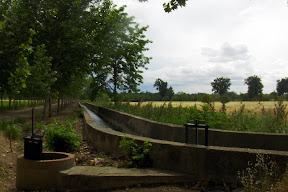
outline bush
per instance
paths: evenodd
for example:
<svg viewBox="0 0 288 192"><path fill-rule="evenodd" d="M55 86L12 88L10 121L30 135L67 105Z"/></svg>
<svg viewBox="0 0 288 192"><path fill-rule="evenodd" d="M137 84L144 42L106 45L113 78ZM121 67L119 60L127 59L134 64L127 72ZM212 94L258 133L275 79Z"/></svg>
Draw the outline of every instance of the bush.
<svg viewBox="0 0 288 192"><path fill-rule="evenodd" d="M26 121L25 117L19 117L15 118L15 119L13 123L18 124L24 124Z"/></svg>
<svg viewBox="0 0 288 192"><path fill-rule="evenodd" d="M0 131L4 132L5 135L8 139L10 136L10 134L11 122L2 120L1 122L0 120ZM12 128L12 132L11 139L15 139L14 140L19 138L23 136L22 131L22 130L19 124L13 124Z"/></svg>
<svg viewBox="0 0 288 192"><path fill-rule="evenodd" d="M80 144L81 136L77 135L75 131L72 126L71 122L67 121L63 123L61 123L55 120L54 123L49 124L45 130L45 142L46 140L48 150L52 151L63 152L71 152L76 151L80 148Z"/></svg>
<svg viewBox="0 0 288 192"><path fill-rule="evenodd" d="M123 149L122 152L126 159L126 166L131 167L147 167L152 166L152 161L149 155L149 151L152 146L152 145L149 141L149 140L146 141L142 144L137 144L135 140L136 139L130 139L124 136L120 142L119 147Z"/></svg>

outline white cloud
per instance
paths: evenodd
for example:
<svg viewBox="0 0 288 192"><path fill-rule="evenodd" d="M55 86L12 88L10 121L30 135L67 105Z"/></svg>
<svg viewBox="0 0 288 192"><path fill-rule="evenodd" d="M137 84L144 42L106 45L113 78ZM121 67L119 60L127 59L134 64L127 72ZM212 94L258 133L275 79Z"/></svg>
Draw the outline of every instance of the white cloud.
<svg viewBox="0 0 288 192"><path fill-rule="evenodd" d="M139 87L144 90L157 91L152 87L157 78L161 78L174 88L175 91L194 92L206 92L211 93L211 82L216 78L221 76L230 78L232 83L230 91L240 92L247 92L247 85L244 85L244 79L252 75L256 75L260 77L264 86L264 93L270 93L276 89L276 80L281 78L288 77L288 54L286 53L288 49L288 9L286 0L232 0L195 0L187 2L187 6L168 14L163 11L162 4L168 0L157 1L149 0L148 3L139 3L138 0L115 0L116 4L122 3L127 4L127 14L135 16L136 21L142 25L149 25L146 36L153 41L147 54L153 58L148 66L149 69L143 73L144 80L144 84Z"/></svg>

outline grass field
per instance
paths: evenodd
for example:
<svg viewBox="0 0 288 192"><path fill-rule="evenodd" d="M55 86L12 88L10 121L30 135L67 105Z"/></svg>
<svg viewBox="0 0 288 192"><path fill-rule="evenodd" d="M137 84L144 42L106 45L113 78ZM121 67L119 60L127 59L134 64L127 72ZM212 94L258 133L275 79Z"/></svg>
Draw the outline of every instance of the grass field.
<svg viewBox="0 0 288 192"><path fill-rule="evenodd" d="M226 103L226 111L229 115L235 111L239 111L242 106L245 105L245 110L249 111L254 112L257 114L263 113L262 112L264 108L266 112L270 112L273 113L277 101L260 101L262 102L256 101L247 101L243 102L237 101L232 101L234 102L230 102ZM181 105L183 107L189 107L194 106L196 105L198 109L201 109L201 105L203 105L203 103L199 101L191 102L193 101L181 101L183 102L177 101L172 101L172 103L171 103L173 107L177 107ZM170 102L155 101L154 100L153 105L158 107L163 106L164 103L168 104ZM214 105L216 111L221 111L222 105L223 104L219 102L215 102ZM140 104L145 105L149 103L150 102L143 102ZM129 104L134 105L139 104L136 102L134 103L132 102ZM284 104L288 104L287 100ZM288 111L288 109L285 110Z"/></svg>
<svg viewBox="0 0 288 192"><path fill-rule="evenodd" d="M22 100L20 101L16 100L15 103L15 109L24 108L22 107L27 107L28 105L28 100ZM1 104L0 102L0 110L3 111L7 111L9 107L9 100L3 100ZM33 101L33 104L36 105L40 104L42 102L39 102ZM12 109L13 102L11 102L11 107ZM31 102L30 103L31 105Z"/></svg>

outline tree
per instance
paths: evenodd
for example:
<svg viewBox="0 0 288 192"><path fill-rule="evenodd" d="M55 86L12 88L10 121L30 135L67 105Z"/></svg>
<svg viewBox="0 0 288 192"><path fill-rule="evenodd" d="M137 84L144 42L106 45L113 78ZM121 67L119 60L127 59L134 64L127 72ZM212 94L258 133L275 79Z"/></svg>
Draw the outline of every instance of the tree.
<svg viewBox="0 0 288 192"><path fill-rule="evenodd" d="M288 93L288 77L284 78L280 79L282 80L277 80L277 87L276 89L279 96L283 95L284 93Z"/></svg>
<svg viewBox="0 0 288 192"><path fill-rule="evenodd" d="M174 94L174 91L172 87L170 86L168 90L167 88L167 95L170 101L171 101Z"/></svg>
<svg viewBox="0 0 288 192"><path fill-rule="evenodd" d="M231 83L229 78L220 77L222 78L218 78L214 79L214 82L211 82L212 90L214 93L218 93L221 96L228 92L229 88L230 90Z"/></svg>
<svg viewBox="0 0 288 192"><path fill-rule="evenodd" d="M262 91L264 86L263 85L261 81L261 78L257 77L259 76L253 75L255 76L251 76L246 79L245 80L245 84L249 85L248 86L248 92L247 92L250 99L251 100L260 100L260 99L262 96Z"/></svg>
<svg viewBox="0 0 288 192"><path fill-rule="evenodd" d="M166 82L165 82L159 78L157 80L156 78L154 85L152 86L157 88L155 89L159 91L159 93L160 97L163 98L166 96L167 88L168 83Z"/></svg>
<svg viewBox="0 0 288 192"><path fill-rule="evenodd" d="M142 83L143 78L141 75L143 69L146 69L145 65L149 63L150 57L144 56L144 52L147 51L146 45L152 41L146 39L144 32L147 30L148 26L144 27L139 27L139 25L133 21L134 17L128 17L124 10L125 7L120 7L118 10L109 0L103 4L100 10L96 10L101 12L101 18L94 18L96 19L100 19L103 24L95 34L93 43L98 45L94 47L94 53L91 65L93 72L91 75L94 77L94 85L98 90L102 89L110 93L111 98L116 102L118 101L117 90L125 90L133 92L139 91L136 87Z"/></svg>
<svg viewBox="0 0 288 192"><path fill-rule="evenodd" d="M171 100L172 100L173 94L174 96L174 91L172 87L167 88L169 83L165 82L159 78L157 80L156 78L154 85L152 86L157 88L155 89L159 91L159 94L162 100L166 97L170 98L168 99Z"/></svg>

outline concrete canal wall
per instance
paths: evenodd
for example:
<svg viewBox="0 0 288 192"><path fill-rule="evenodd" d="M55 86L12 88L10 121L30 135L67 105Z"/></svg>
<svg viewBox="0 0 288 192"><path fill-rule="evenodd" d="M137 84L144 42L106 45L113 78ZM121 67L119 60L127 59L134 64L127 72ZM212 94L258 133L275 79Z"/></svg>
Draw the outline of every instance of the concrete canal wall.
<svg viewBox="0 0 288 192"><path fill-rule="evenodd" d="M86 103L85 105L91 110L98 115L103 119L114 127L117 131L133 134L140 136L163 140L170 141L180 142L184 143L185 139L184 126L180 126L171 124L160 123L153 121L128 114L105 108L93 105ZM265 149L269 150L288 151L288 135L286 134L253 133L230 131L211 129L209 129L208 141L208 145L213 146L233 147L242 148ZM204 146L204 129L198 129L198 143ZM189 138L188 143L195 143L195 129L190 128L188 132L189 134Z"/></svg>
<svg viewBox="0 0 288 192"><path fill-rule="evenodd" d="M209 144L210 146L206 147L202 145L186 144L178 142L184 139L184 127L157 123L123 113L118 112L88 104L84 104L88 107L102 118L117 127L118 130L127 130L131 133L137 133L143 136L138 136L113 130L106 129L97 125L84 109L84 123L87 140L92 144L100 151L116 154L120 154L119 143L123 136L135 139L139 143L146 141L148 136L152 146L150 152L154 168L163 169L184 173L187 173L195 178L195 180L209 180L216 182L237 183L237 177L238 171L244 170L248 165L248 161L255 162L257 154L263 154L269 156L271 160L277 163L281 170L285 169L288 162L288 152L282 151L276 151L256 149L230 147L212 146L211 145L216 143L213 139L213 133L209 133ZM219 134L218 138L214 138L216 140L222 137L220 132L215 131L215 135ZM228 134L226 140L229 140L229 134L224 132L223 135ZM242 140L242 144L248 141ZM242 134L242 139L246 138ZM169 142L163 139L169 139ZM230 134L238 134L232 132ZM235 141L230 141L235 144ZM240 139L238 140L241 144ZM245 145L240 146L244 147Z"/></svg>

